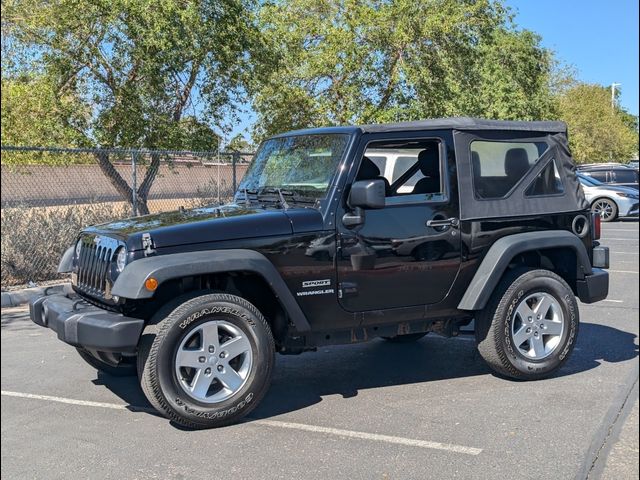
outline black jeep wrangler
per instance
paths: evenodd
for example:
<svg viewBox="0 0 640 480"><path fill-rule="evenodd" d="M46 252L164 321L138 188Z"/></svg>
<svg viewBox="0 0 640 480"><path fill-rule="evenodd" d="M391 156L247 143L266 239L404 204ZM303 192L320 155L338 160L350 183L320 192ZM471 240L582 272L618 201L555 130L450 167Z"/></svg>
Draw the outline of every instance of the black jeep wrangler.
<svg viewBox="0 0 640 480"><path fill-rule="evenodd" d="M586 304L604 299L608 292L608 249L599 245L599 218L590 214L567 147L566 125L558 122L512 122L456 118L396 124L325 128L291 132L270 138L261 145L231 204L143 216L84 229L60 261L59 272L71 272L74 295L47 295L30 303L32 321L56 331L61 340L76 347L81 357L97 369L113 374L138 373L141 386L152 405L173 421L192 428L219 426L235 422L254 408L266 394L272 375L275 353L292 354L316 349L320 345L362 342L378 337L393 342L414 342L430 332L453 337L474 319L478 350L491 368L501 375L519 379L539 379L550 375L566 361L576 342L579 320L577 297Z"/></svg>

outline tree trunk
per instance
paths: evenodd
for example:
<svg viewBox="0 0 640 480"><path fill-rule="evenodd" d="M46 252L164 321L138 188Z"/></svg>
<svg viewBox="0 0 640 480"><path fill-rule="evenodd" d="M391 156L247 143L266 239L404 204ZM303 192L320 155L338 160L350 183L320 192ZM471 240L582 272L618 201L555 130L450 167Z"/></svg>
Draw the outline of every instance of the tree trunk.
<svg viewBox="0 0 640 480"><path fill-rule="evenodd" d="M126 202L133 207L133 192L132 188L129 184L120 174L110 161L108 152L98 152L95 156L102 172L122 198ZM161 159L160 154L154 152L151 155L151 163L145 174L144 178L136 192L137 215L145 215L150 213L148 206L148 195L158 173Z"/></svg>

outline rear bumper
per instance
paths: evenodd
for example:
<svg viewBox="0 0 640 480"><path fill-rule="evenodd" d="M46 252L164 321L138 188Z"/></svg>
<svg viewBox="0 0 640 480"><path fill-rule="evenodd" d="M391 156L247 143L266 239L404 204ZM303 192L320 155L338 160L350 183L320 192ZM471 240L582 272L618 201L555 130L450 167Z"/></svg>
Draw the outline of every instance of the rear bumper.
<svg viewBox="0 0 640 480"><path fill-rule="evenodd" d="M584 303L588 304L597 302L603 300L607 297L609 288L609 275L607 271L597 268L593 268L592 271L593 271L592 275L585 276L584 280L577 280L577 291L579 299Z"/></svg>
<svg viewBox="0 0 640 480"><path fill-rule="evenodd" d="M110 312L91 305L77 297L72 298L62 295L51 295L38 298L30 302L30 317L33 322L41 326L54 330L60 340L71 345L85 348L89 350L119 352L134 352L136 348L144 326L144 320L125 316L114 312Z"/></svg>

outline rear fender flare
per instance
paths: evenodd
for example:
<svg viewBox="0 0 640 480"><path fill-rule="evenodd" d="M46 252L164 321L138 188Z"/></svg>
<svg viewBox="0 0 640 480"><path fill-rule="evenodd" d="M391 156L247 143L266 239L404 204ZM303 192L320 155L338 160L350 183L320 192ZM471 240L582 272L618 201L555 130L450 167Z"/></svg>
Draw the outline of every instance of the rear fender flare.
<svg viewBox="0 0 640 480"><path fill-rule="evenodd" d="M560 248L570 248L576 252L577 266L576 278L580 279L592 274L592 267L585 246L577 236L567 231L559 230L538 232L528 232L505 236L496 241L490 248L475 274L458 306L459 310L480 310L484 308L497 285L514 257L525 252L545 249Z"/></svg>

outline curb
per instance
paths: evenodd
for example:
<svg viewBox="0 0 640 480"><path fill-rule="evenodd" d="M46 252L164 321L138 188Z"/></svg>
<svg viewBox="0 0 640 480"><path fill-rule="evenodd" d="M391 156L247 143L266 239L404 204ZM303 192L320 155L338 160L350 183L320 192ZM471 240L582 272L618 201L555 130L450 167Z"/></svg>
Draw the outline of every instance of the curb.
<svg viewBox="0 0 640 480"><path fill-rule="evenodd" d="M57 293L68 294L73 293L70 282L44 287L27 288L10 292L1 292L1 307L16 307L27 303L34 298L48 294Z"/></svg>

